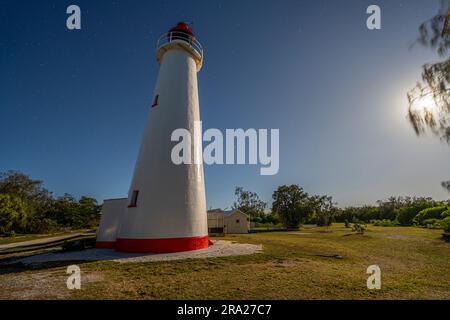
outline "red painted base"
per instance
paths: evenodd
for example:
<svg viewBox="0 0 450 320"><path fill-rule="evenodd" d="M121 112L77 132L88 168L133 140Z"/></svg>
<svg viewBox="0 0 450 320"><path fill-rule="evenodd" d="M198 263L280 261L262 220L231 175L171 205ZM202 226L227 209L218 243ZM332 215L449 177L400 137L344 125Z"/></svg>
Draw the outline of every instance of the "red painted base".
<svg viewBox="0 0 450 320"><path fill-rule="evenodd" d="M117 242L109 241L96 241L96 248L109 249L115 249L116 243Z"/></svg>
<svg viewBox="0 0 450 320"><path fill-rule="evenodd" d="M128 238L117 239L115 247L117 251L147 253L166 253L188 251L208 248L209 244L208 236L201 236L197 237L172 238L152 239L126 239Z"/></svg>

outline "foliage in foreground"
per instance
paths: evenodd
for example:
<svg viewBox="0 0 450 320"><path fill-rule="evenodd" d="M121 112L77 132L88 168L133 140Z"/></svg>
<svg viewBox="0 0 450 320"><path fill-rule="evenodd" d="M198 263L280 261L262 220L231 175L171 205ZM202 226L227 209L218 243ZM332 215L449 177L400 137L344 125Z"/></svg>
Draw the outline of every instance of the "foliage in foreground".
<svg viewBox="0 0 450 320"><path fill-rule="evenodd" d="M408 112L408 119L414 130L417 135L423 135L428 129L435 135L450 144L450 60L448 53L450 46L449 26L450 20L450 0L441 0L441 4L437 13L430 19L422 23L419 28L419 34L418 43L436 51L438 55L444 58L442 61L424 64L422 68L422 79L418 82L414 88L407 93L407 97L409 105ZM442 181L441 186L450 192L450 181ZM417 104L423 103L428 100L426 107L416 107Z"/></svg>
<svg viewBox="0 0 450 320"><path fill-rule="evenodd" d="M27 217L24 206L20 198L16 197L6 194L0 194L0 233L5 234L14 235L16 230L24 227Z"/></svg>
<svg viewBox="0 0 450 320"><path fill-rule="evenodd" d="M22 173L13 171L0 174L0 234L9 235L16 233L46 233L63 229L71 229L92 228L97 226L99 222L101 205L100 207L94 198L82 196L79 200L68 194L60 197L54 197L47 189L43 187L43 182L39 180L35 180Z"/></svg>

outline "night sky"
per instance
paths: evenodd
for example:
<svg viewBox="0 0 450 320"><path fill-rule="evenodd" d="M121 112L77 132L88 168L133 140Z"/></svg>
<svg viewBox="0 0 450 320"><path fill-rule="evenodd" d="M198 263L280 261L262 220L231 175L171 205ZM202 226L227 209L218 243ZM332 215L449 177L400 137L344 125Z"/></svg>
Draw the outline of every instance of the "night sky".
<svg viewBox="0 0 450 320"><path fill-rule="evenodd" d="M110 1L104 0L40 1L0 0L0 171L19 170L45 182L45 186L59 196L65 193L94 196L100 200L126 196L151 102L158 69L154 54L157 39L178 21L189 21L205 50L204 66L198 75L201 116L204 128L276 128L280 129L280 170L276 176L259 176L259 166L204 166L208 207L230 207L234 198L234 186L240 186L258 193L263 199L270 202L273 190L280 184L298 184L310 193L329 194L342 206L369 203L394 195L423 195L442 199L450 197L440 185L441 180L450 178L450 147L431 136L417 138L406 119L407 102L406 94L420 78L421 65L440 59L432 50L413 44L418 34L418 25L438 12L439 1L422 0L400 1L263 1L259 0L219 1ZM377 3L382 9L382 29L371 31L366 28L366 7ZM66 27L66 9L71 3L81 7L82 30L69 31Z"/></svg>

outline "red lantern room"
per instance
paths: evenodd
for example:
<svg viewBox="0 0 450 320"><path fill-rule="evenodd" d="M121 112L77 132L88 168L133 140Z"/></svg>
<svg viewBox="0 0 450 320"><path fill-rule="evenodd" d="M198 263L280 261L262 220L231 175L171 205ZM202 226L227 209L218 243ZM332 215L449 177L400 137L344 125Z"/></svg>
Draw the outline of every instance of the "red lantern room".
<svg viewBox="0 0 450 320"><path fill-rule="evenodd" d="M183 22L178 22L176 26L170 29L169 32L176 32L185 33L191 36L195 36L194 35L191 29L187 23Z"/></svg>
<svg viewBox="0 0 450 320"><path fill-rule="evenodd" d="M182 22L178 22L177 25L169 30L168 35L169 42L170 42L174 40L182 40L191 43L194 39L195 41L195 37L191 29L187 23Z"/></svg>

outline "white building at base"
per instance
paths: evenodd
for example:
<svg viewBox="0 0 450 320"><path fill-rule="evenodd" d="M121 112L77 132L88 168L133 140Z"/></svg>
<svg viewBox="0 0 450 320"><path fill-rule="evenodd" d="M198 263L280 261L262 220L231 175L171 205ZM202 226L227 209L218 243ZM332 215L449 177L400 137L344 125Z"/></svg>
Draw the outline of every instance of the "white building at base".
<svg viewBox="0 0 450 320"><path fill-rule="evenodd" d="M250 217L243 212L237 209L225 211L220 209L214 209L207 212L208 218L208 231L210 235L237 234L242 234L249 233L250 229Z"/></svg>
<svg viewBox="0 0 450 320"><path fill-rule="evenodd" d="M115 248L115 244L122 216L124 212L127 205L127 198L121 198L117 199L109 199L105 200L102 206L101 215L101 219L99 227L97 231L96 244L96 248L107 248L111 249Z"/></svg>

